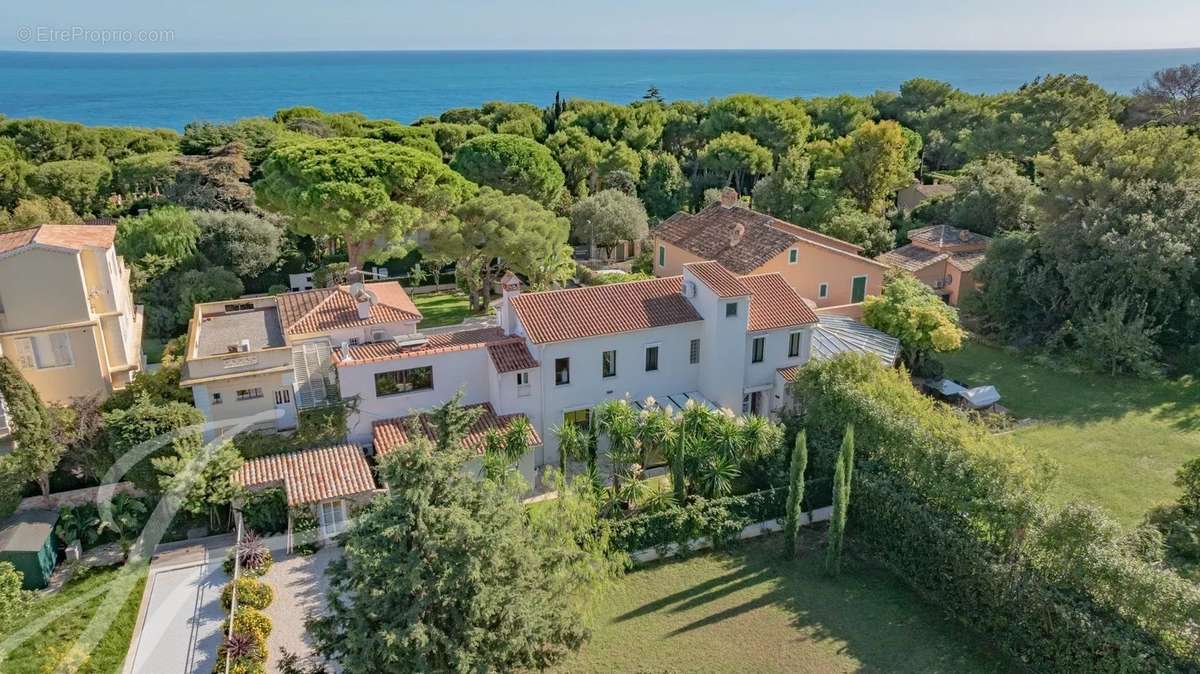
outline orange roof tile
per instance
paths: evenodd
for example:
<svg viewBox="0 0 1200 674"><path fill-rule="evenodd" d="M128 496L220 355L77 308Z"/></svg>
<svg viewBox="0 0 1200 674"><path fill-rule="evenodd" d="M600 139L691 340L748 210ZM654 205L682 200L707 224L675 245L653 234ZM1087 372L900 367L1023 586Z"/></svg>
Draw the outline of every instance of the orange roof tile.
<svg viewBox="0 0 1200 674"><path fill-rule="evenodd" d="M720 298L726 298L746 296L752 293L746 285L719 263L714 261L686 263L684 267L692 272Z"/></svg>
<svg viewBox="0 0 1200 674"><path fill-rule="evenodd" d="M0 254L11 252L29 245L35 244L77 251L87 247L109 248L114 245L116 230L115 225L56 225L49 224L36 227L8 232L0 234Z"/></svg>
<svg viewBox="0 0 1200 674"><path fill-rule="evenodd" d="M509 340L491 343L487 345L490 357L498 373L505 373L530 369L539 367L539 363L529 351L524 339L514 338Z"/></svg>
<svg viewBox="0 0 1200 674"><path fill-rule="evenodd" d="M350 361L345 361L340 348L334 348L336 366L342 367L442 353L482 348L496 342L513 339L498 328L491 327L433 334L427 336L427 343L417 346L402 346L394 340L349 346Z"/></svg>
<svg viewBox="0 0 1200 674"><path fill-rule="evenodd" d="M785 381L791 383L796 381L803 367L798 365L794 365L778 369L777 372Z"/></svg>
<svg viewBox="0 0 1200 674"><path fill-rule="evenodd" d="M261 487L282 483L289 505L300 505L372 492L376 487L371 469L360 449L352 444L297 451L251 459L243 464L233 475L233 481L246 488Z"/></svg>
<svg viewBox="0 0 1200 674"><path fill-rule="evenodd" d="M513 305L530 340L535 343L554 342L628 332L702 320L700 316L681 293L681 276L524 294L513 299Z"/></svg>
<svg viewBox="0 0 1200 674"><path fill-rule="evenodd" d="M432 442L437 442L437 432L426 413L378 421L373 423L374 446L377 454L383 456L395 449L409 442L415 432ZM526 418L524 414L497 415L489 402L476 405L465 406L469 409L482 409L481 413L463 441L463 447L478 454L483 454L486 448L486 439L490 432L504 432L513 421L519 418ZM531 424L529 430L529 445L539 445L543 442Z"/></svg>
<svg viewBox="0 0 1200 674"><path fill-rule="evenodd" d="M813 311L779 273L770 273L742 277L741 281L752 291L748 323L748 330L753 332L816 324L819 320Z"/></svg>
<svg viewBox="0 0 1200 674"><path fill-rule="evenodd" d="M419 321L423 316L398 282L390 282L366 284L365 289L376 295L377 301L371 308L368 319L359 318L356 301L349 286L343 286L280 294L276 300L285 332L289 334L308 334L326 332L332 330L387 323Z"/></svg>

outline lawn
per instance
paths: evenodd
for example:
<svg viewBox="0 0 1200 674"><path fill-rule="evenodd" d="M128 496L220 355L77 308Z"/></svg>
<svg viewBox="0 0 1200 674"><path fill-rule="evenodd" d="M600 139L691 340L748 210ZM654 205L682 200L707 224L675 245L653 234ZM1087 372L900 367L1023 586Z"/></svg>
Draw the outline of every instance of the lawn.
<svg viewBox="0 0 1200 674"><path fill-rule="evenodd" d="M86 628L106 597L105 588L117 577L118 566L83 571L57 593L40 596L22 618L0 630L0 643L28 622L60 612L54 619L14 649L0 666L0 670L8 674L38 674L56 670L56 666ZM147 574L144 567L114 618L108 621L101 638L78 671L84 674L115 674L121 671L135 624ZM64 608L82 598L78 604Z"/></svg>
<svg viewBox="0 0 1200 674"><path fill-rule="evenodd" d="M418 328L430 328L457 324L469 317L476 315L470 309L467 296L461 293L434 293L413 295L412 299L424 317Z"/></svg>
<svg viewBox="0 0 1200 674"><path fill-rule="evenodd" d="M1004 404L1019 418L1031 418L1038 423L1013 433L1021 444L1053 458L1061 468L1051 497L1061 503L1071 500L1088 501L1105 507L1127 527L1140 523L1145 512L1156 504L1173 502L1178 493L1173 484L1175 471L1187 460L1200 456L1200 384L1193 378L1141 380L1077 372L1014 352L977 344L968 344L961 352L944 356L947 376L973 385L992 384L998 388Z"/></svg>
<svg viewBox="0 0 1200 674"><path fill-rule="evenodd" d="M592 640L555 672L639 672L659 674L670 672L835 672L858 671L916 672L1003 672L1015 668L965 628L933 610L888 573L849 561L837 580L823 574L819 549L796 562L781 557L780 536L742 543L729 551L699 555L682 561L660 563L628 574L602 597ZM820 539L810 532L814 548Z"/></svg>

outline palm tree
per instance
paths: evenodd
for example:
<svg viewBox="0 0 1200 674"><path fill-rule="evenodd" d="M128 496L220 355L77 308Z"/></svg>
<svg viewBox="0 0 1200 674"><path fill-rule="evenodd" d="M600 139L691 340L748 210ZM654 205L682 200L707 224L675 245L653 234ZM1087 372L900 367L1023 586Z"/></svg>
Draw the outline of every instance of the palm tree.
<svg viewBox="0 0 1200 674"><path fill-rule="evenodd" d="M612 473L612 494L617 495L621 490L621 479L631 466L637 462L641 453L638 424L638 415L625 400L610 400L602 403L595 408L594 413L597 434L604 434L608 440L608 455Z"/></svg>
<svg viewBox="0 0 1200 674"><path fill-rule="evenodd" d="M527 418L521 416L512 420L503 432L490 431L486 437L483 469L488 479L495 480L510 470L530 449L531 426Z"/></svg>
<svg viewBox="0 0 1200 674"><path fill-rule="evenodd" d="M696 477L705 496L711 498L726 496L732 493L734 481L740 476L740 471L732 458L719 453L713 453L701 462Z"/></svg>

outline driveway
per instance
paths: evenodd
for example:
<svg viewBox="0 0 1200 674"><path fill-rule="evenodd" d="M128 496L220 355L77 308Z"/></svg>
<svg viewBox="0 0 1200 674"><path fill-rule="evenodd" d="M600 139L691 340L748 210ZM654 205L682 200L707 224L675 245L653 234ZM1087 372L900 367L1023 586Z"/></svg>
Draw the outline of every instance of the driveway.
<svg viewBox="0 0 1200 674"><path fill-rule="evenodd" d="M220 604L220 591L230 578L222 569L225 552L231 541L227 536L185 547L161 554L152 563L138 623L125 670L126 674L208 674L213 671L218 649L222 642L221 625L226 615Z"/></svg>

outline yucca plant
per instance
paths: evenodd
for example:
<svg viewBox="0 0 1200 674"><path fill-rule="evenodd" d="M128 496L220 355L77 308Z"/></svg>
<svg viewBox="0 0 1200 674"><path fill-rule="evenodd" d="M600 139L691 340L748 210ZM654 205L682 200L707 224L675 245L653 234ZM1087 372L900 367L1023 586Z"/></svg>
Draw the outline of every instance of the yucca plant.
<svg viewBox="0 0 1200 674"><path fill-rule="evenodd" d="M735 480L740 476L740 472L735 461L731 458L715 452L700 464L697 478L704 495L710 498L726 496L732 493Z"/></svg>

